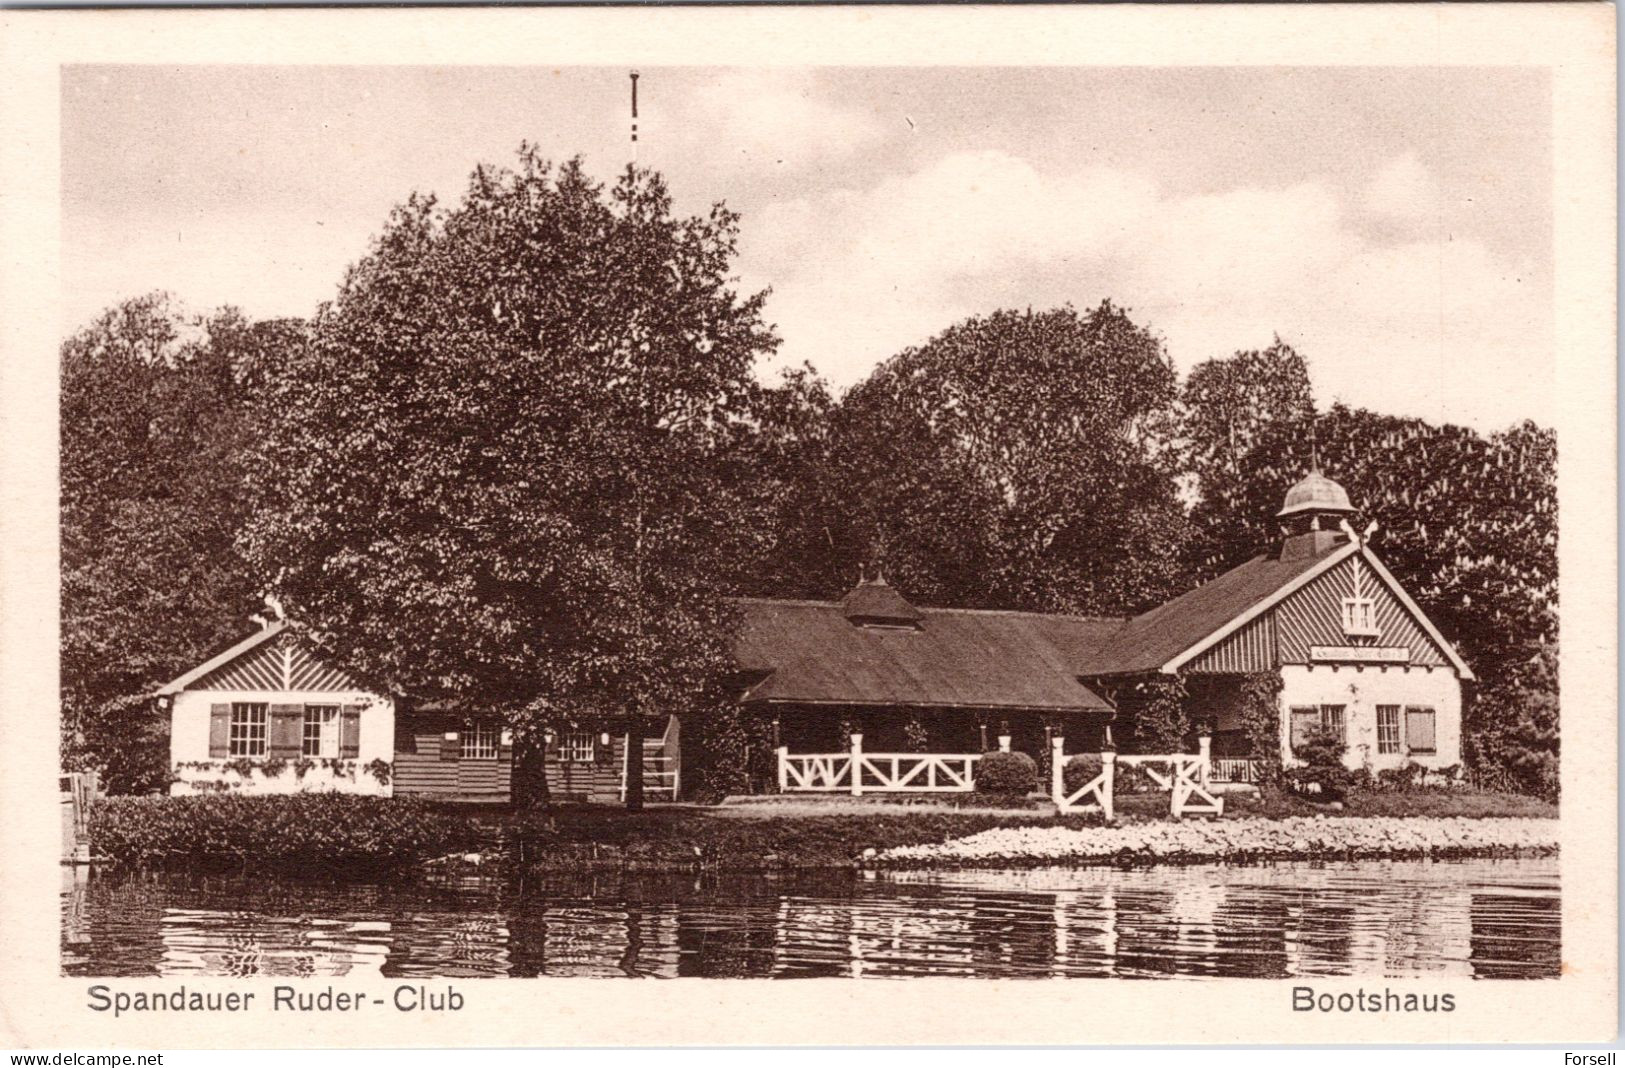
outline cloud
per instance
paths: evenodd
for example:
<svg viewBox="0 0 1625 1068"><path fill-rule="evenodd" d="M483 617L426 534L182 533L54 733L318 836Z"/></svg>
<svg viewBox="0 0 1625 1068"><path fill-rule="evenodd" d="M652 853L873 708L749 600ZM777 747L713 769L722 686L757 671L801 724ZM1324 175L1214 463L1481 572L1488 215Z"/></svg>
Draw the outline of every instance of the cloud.
<svg viewBox="0 0 1625 1068"><path fill-rule="evenodd" d="M1163 336L1180 369L1242 348L1263 347L1278 333L1306 353L1322 402L1337 399L1387 412L1499 427L1525 416L1551 421L1551 291L1527 264L1507 263L1476 242L1441 240L1378 241L1354 226L1338 194L1327 184L1309 181L1282 188L1241 188L1201 196L1169 197L1143 176L1103 167L1048 175L1019 157L997 152L950 154L910 174L888 177L869 189L840 189L768 206L744 236L742 263L747 282L774 286L767 310L785 339L781 362L810 361L840 387L853 384L881 360L969 315L1006 307L1090 306L1109 296Z"/></svg>
<svg viewBox="0 0 1625 1068"><path fill-rule="evenodd" d="M875 115L839 105L820 95L813 75L808 71L757 69L723 71L692 91L682 108L679 121L693 123L709 131L709 139L726 165L783 166L799 167L818 162L840 160L870 148L887 136L888 130Z"/></svg>
<svg viewBox="0 0 1625 1068"><path fill-rule="evenodd" d="M1411 220L1436 215L1439 210L1439 190L1431 173L1414 154L1407 152L1386 164L1376 175L1365 191L1364 207L1374 215L1395 220Z"/></svg>

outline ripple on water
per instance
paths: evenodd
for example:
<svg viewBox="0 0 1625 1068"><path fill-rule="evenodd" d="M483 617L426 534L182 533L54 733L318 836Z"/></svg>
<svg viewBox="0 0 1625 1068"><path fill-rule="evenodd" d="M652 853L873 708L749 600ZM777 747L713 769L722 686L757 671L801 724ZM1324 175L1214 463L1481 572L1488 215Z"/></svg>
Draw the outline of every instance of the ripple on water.
<svg viewBox="0 0 1625 1068"><path fill-rule="evenodd" d="M65 875L62 903L63 970L71 975L437 976L978 977L1267 977L1314 976L1550 978L1560 969L1561 908L1555 857L1451 862L1410 861L1171 867L1128 871L1104 868L806 875L779 879L561 878L522 894L488 882L446 886L326 886L185 877Z"/></svg>

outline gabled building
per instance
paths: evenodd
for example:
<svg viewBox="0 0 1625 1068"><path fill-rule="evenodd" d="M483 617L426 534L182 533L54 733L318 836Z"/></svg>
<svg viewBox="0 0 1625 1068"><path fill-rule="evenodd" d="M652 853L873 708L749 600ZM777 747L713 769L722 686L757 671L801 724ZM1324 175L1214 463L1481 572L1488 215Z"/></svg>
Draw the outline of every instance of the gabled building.
<svg viewBox="0 0 1625 1068"><path fill-rule="evenodd" d="M1472 671L1347 521L1354 511L1342 487L1316 471L1290 489L1280 513L1284 536L1251 561L1142 615L1127 619L915 606L880 577L861 582L840 601L744 599L736 649L738 700L770 723L775 745L800 753L840 753L857 732L870 752L980 753L1001 743L1044 759L1058 734L1069 752L1092 752L1111 743L1132 750L1150 679L1180 676L1193 736L1211 733L1221 775L1247 779L1253 753L1241 719L1242 682L1262 672L1279 676L1279 754L1287 763L1312 725L1342 732L1350 767L1445 766L1460 764L1462 684ZM511 794L512 738L489 710L418 705L404 697L370 694L310 656L275 624L180 677L159 692L172 702L172 752L179 793L230 783L243 790L340 789L482 801L505 801ZM547 737L543 765L552 796L610 801L623 795L626 765L625 739L592 724L560 723ZM651 798L680 794L684 730L672 716L662 737L645 741L645 786ZM241 777L244 763L316 762L300 776ZM381 780L364 769L387 764Z"/></svg>
<svg viewBox="0 0 1625 1068"><path fill-rule="evenodd" d="M1473 679L1471 669L1347 520L1355 512L1341 486L1316 471L1292 487L1279 514L1285 534L1272 548L1203 586L1122 624L1079 667L1094 685L1108 690L1153 675L1181 675L1187 684L1187 717L1214 733L1216 755L1237 758L1250 757L1237 702L1240 678L1263 671L1280 675L1280 756L1290 764L1296 745L1312 725L1327 726L1343 734L1347 765L1379 770L1412 761L1432 768L1460 764L1462 682ZM1119 700L1121 716L1133 700Z"/></svg>

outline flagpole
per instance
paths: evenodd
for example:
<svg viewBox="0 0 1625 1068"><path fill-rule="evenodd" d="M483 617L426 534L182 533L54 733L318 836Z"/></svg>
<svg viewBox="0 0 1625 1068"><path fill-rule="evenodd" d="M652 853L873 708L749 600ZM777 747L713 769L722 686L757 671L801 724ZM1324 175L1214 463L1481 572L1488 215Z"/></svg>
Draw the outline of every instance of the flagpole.
<svg viewBox="0 0 1625 1068"><path fill-rule="evenodd" d="M632 165L636 166L638 162L638 80L640 76L638 71L634 70L629 73L631 88L630 100L631 104L631 116L630 133Z"/></svg>

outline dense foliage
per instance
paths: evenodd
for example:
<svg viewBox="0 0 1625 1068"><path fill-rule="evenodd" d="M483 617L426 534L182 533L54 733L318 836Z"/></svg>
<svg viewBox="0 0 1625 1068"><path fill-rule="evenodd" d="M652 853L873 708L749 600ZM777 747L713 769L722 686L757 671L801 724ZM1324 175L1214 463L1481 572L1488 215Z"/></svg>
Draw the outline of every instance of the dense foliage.
<svg viewBox="0 0 1625 1068"><path fill-rule="evenodd" d="M313 324L311 344L270 383L272 402L248 480L258 506L240 542L306 636L358 676L394 692L502 708L526 740L550 722L625 716L633 735L670 713L699 713L721 702L732 615L720 579L743 551L741 491L760 389L752 367L776 342L760 315L762 296L738 297L730 284L738 221L720 204L702 217L677 218L658 175L628 169L610 189L591 181L577 160L555 168L526 147L516 170L476 169L461 204L448 212L417 196L394 211L384 232Z"/></svg>
<svg viewBox="0 0 1625 1068"><path fill-rule="evenodd" d="M1343 763L1346 747L1341 732L1333 728L1318 725L1308 729L1302 738L1294 744L1294 755L1302 762L1285 771L1286 780L1295 793L1320 803L1342 801L1351 775Z"/></svg>
<svg viewBox="0 0 1625 1068"><path fill-rule="evenodd" d="M1255 766L1256 783L1271 788L1279 785L1282 771L1280 694L1284 686L1280 674L1274 671L1252 672L1241 679L1238 689L1238 704L1244 732Z"/></svg>
<svg viewBox="0 0 1625 1068"><path fill-rule="evenodd" d="M369 797L323 792L280 795L248 795L221 793L195 797L115 797L95 802L90 809L90 837L99 853L119 864L153 867L186 865L196 867L237 866L264 869L282 875L312 875L418 863L469 845L471 831L468 822L413 799Z"/></svg>
<svg viewBox="0 0 1625 1068"><path fill-rule="evenodd" d="M1033 758L1025 753L1014 751L1008 752L995 751L986 753L977 763L974 774L974 784L976 792L984 794L1024 795L1036 788L1038 777L1037 765Z"/></svg>
<svg viewBox="0 0 1625 1068"><path fill-rule="evenodd" d="M62 759L65 768L98 767L106 787L116 792L161 789L167 785L167 722L148 695L162 683L242 635L261 599L250 568L235 550L234 538L247 513L243 482L249 415L266 372L302 336L299 323L250 323L229 308L206 318L185 314L161 293L126 301L107 312L62 345L60 402Z"/></svg>
<svg viewBox="0 0 1625 1068"><path fill-rule="evenodd" d="M306 639L373 686L419 698L476 701L509 716L523 756L545 725L652 722L677 711L694 723L683 780L708 798L746 789L767 774L765 725L728 699L730 594L833 598L876 569L917 603L1115 615L1135 613L1245 560L1280 536L1273 516L1287 488L1315 463L1347 488L1376 550L1478 674L1465 711L1465 760L1501 785L1553 796L1558 768L1556 438L1530 422L1491 434L1338 406L1316 416L1305 359L1285 343L1201 363L1181 382L1153 329L1114 303L975 315L894 356L841 398L806 369L765 387L754 370L776 343L759 295L736 294L731 276L739 220L724 207L679 218L658 175L631 169L605 188L573 161L554 168L524 148L514 170L478 168L456 208L410 197L310 324L182 315L159 295L123 303L65 342L61 359L63 764L100 767L113 790L160 789L167 775L163 717L147 694L241 634L272 591ZM1142 753L1183 750L1190 729L1179 679L1155 679L1131 742ZM1278 749L1263 675L1243 681L1244 719L1256 753Z"/></svg>
<svg viewBox="0 0 1625 1068"><path fill-rule="evenodd" d="M1190 751L1187 739L1192 731L1186 707L1187 692L1184 679L1176 675L1153 675L1138 684L1144 702L1138 705L1133 720L1135 753L1163 755Z"/></svg>
<svg viewBox="0 0 1625 1068"><path fill-rule="evenodd" d="M1141 611L1175 591L1183 525L1170 442L1177 378L1160 340L1108 301L1084 314L1067 307L1045 311L1001 311L964 320L927 342L889 359L834 406L814 396L829 412L822 433L796 434L797 483L781 495L775 538L753 580L759 592L826 597L850 587L862 567L880 568L891 583L922 603L1092 613Z"/></svg>
<svg viewBox="0 0 1625 1068"><path fill-rule="evenodd" d="M1071 796L1098 778L1103 770L1103 760L1100 754L1087 753L1070 756L1062 766L1062 780L1064 790L1067 796Z"/></svg>

